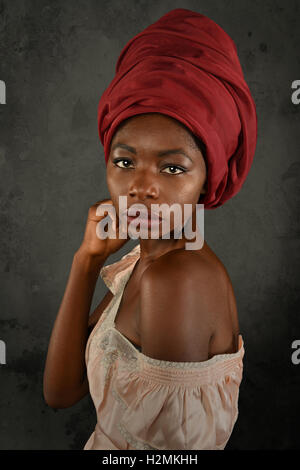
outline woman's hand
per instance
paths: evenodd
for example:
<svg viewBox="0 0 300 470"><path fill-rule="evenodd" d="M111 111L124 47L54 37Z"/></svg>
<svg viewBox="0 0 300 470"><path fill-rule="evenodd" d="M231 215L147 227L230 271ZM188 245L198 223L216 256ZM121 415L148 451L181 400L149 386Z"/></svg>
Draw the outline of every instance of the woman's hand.
<svg viewBox="0 0 300 470"><path fill-rule="evenodd" d="M97 256L102 258L106 258L120 249L130 238L127 232L127 238L119 238L121 232L120 229L119 219L115 209L116 219L116 225L111 218L108 211L104 211L104 215L96 215L96 212L99 205L106 204L114 207L111 199L105 199L96 203L89 208L86 226L83 240L79 250L92 257ZM98 223L106 217L107 215L112 221L112 226L110 232L116 238L108 237L104 239L98 237L99 230L96 231Z"/></svg>

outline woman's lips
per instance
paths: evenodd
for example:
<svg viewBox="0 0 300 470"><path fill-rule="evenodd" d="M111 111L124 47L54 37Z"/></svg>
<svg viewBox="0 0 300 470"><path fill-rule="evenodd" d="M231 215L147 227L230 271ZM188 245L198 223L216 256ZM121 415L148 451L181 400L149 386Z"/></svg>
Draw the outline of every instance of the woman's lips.
<svg viewBox="0 0 300 470"><path fill-rule="evenodd" d="M148 218L142 217L137 216L139 215L133 216L129 216L127 213L127 219L128 223L130 223L134 221L136 221L136 225L140 224L141 225L150 227L154 225L159 225L161 222L163 217L155 215L153 218L149 217Z"/></svg>

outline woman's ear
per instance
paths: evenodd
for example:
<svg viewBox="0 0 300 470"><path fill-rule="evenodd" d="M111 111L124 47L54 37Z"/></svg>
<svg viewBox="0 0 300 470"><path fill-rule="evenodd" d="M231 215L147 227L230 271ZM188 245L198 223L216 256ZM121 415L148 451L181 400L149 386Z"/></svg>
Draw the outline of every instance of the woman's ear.
<svg viewBox="0 0 300 470"><path fill-rule="evenodd" d="M204 196L206 194L207 190L207 181L206 179L205 183L202 188L200 192L199 198L198 200L198 204L201 204Z"/></svg>
<svg viewBox="0 0 300 470"><path fill-rule="evenodd" d="M207 191L207 180L206 180L204 185L203 186L201 190L200 195L203 194L205 194Z"/></svg>

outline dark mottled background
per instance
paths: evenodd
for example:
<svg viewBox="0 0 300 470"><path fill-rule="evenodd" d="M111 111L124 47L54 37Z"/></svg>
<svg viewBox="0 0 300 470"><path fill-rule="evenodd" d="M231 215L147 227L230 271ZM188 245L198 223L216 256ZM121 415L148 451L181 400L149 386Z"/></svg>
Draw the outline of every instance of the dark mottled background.
<svg viewBox="0 0 300 470"><path fill-rule="evenodd" d="M0 449L82 449L94 427L96 416L90 396L69 409L53 410L45 404L42 391L43 370L51 331L64 291L74 253L81 243L88 207L97 201L109 196L106 185L104 156L97 132L97 104L102 93L113 78L115 63L122 48L131 37L173 8L184 7L207 15L223 27L236 42L244 73L257 105L259 132L256 154L252 168L242 190L237 196L215 211L206 211L205 237L225 265L234 285L239 311L240 329L245 341L244 374L240 390L240 414L227 449L278 449L299 448L299 413L300 367L291 363L291 341L300 338L299 303L299 178L300 174L299 145L300 106L291 103L291 83L300 77L300 1L248 0L148 1L92 0L66 1L0 0L0 77L7 85L7 105L0 105L0 216L1 238L0 261L0 338L7 344L7 364L0 366ZM91 308L97 305L104 293L104 283L99 279ZM132 240L108 261L113 262L135 245Z"/></svg>

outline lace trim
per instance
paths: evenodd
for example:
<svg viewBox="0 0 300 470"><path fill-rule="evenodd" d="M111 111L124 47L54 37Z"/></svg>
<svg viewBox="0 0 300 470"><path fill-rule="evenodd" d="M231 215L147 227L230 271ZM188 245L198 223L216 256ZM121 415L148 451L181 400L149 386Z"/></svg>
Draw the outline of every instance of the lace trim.
<svg viewBox="0 0 300 470"><path fill-rule="evenodd" d="M86 366L88 367L89 362L93 362L98 353L98 342L102 336L112 324L111 321L111 315L114 310L114 306L118 298L116 294L103 312L98 321L94 327L88 339L86 347Z"/></svg>
<svg viewBox="0 0 300 470"><path fill-rule="evenodd" d="M115 388L112 388L112 394L117 402L118 402L123 409L125 411L126 411L128 407L126 403L125 402L116 391Z"/></svg>
<svg viewBox="0 0 300 470"><path fill-rule="evenodd" d="M108 383L118 371L128 375L128 380L136 380L143 381L147 384L159 384L176 389L201 388L206 385L218 384L225 387L230 382L235 382L238 387L242 379L243 367L242 357L241 356L225 360L221 360L216 357L213 366L210 364L205 367L198 367L204 365L201 363L196 363L196 367L188 369L188 362L186 367L176 368L173 363L165 367L156 367L144 362L139 351L115 329L109 327L100 336L93 339L94 343L91 356L87 366L88 376L95 373L95 369L102 368L104 373L103 386L106 387Z"/></svg>
<svg viewBox="0 0 300 470"><path fill-rule="evenodd" d="M241 356L243 351L243 340L241 339L242 344L237 352L233 353L224 354L220 354L216 355L209 359L205 361L197 362L178 362L163 360L156 359L145 355L141 352L139 353L144 361L152 365L158 366L160 368L171 368L169 367L180 369L187 369L185 368L191 369L195 368L196 369L202 369L221 361L228 360L226 359L232 360L236 358Z"/></svg>
<svg viewBox="0 0 300 470"><path fill-rule="evenodd" d="M239 339L240 347L236 353L220 354L215 356L206 361L198 362L177 362L155 359L145 355L141 352L123 335L113 326L112 318L108 315L98 328L93 338L93 343L96 347L90 346L90 359L92 360L99 354L96 350L102 349L102 361L107 361L111 362L111 359L104 357L114 351L116 355L120 354L125 359L130 369L137 369L149 375L154 375L158 373L163 377L163 370L175 370L185 372L186 375L189 371L196 373L201 371L210 373L212 367L217 368L218 363L225 374L233 370L234 366L240 365L244 355L244 351L243 340L241 334Z"/></svg>
<svg viewBox="0 0 300 470"><path fill-rule="evenodd" d="M118 423L117 426L120 432L127 442L133 447L137 450L161 450L151 446L148 444L138 440L131 435L124 426L120 423Z"/></svg>
<svg viewBox="0 0 300 470"><path fill-rule="evenodd" d="M113 364L114 364L118 356L118 352L113 350L112 351L108 351L107 354L103 355L100 362L103 367L104 367L105 372L104 381L104 385L106 385L112 374L111 373Z"/></svg>
<svg viewBox="0 0 300 470"><path fill-rule="evenodd" d="M111 376L112 367L118 358L123 359L119 364L120 370L124 366L128 372L131 370L137 370L137 358L133 351L123 346L118 338L112 335L114 330L110 329L105 330L105 334L101 334L99 338L94 338L96 341L96 345L95 351L93 354L93 358L96 358L98 355L96 351L96 348L102 350L101 356L99 361L99 365L103 367L105 372L104 385L106 385Z"/></svg>

